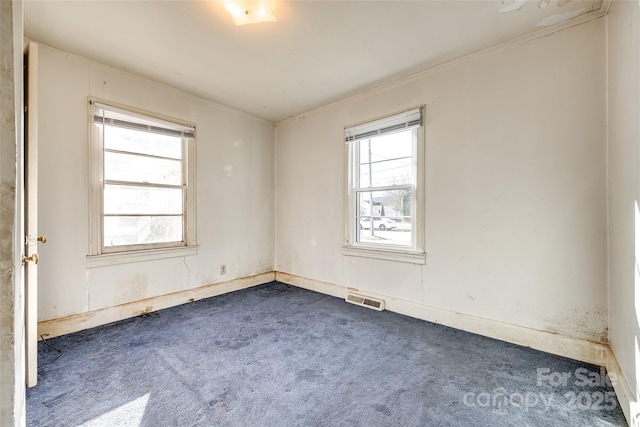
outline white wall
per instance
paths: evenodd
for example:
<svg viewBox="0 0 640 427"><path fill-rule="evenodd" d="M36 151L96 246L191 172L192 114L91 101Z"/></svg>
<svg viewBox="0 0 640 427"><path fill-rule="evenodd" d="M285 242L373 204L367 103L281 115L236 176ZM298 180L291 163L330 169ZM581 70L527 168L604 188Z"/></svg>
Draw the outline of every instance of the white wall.
<svg viewBox="0 0 640 427"><path fill-rule="evenodd" d="M42 45L39 60L39 130L40 142L39 195L39 232L48 235L48 243L40 246L39 281L39 321L86 312L273 270L274 247L274 128L270 123L155 83ZM197 129L197 219L198 254L194 256L88 269L85 264L88 246L88 95L196 123ZM227 264L227 275L219 276L219 264Z"/></svg>
<svg viewBox="0 0 640 427"><path fill-rule="evenodd" d="M440 72L433 72L278 123L276 131L276 270L451 311L598 342L607 341L606 238L605 19L598 19ZM420 104L426 104L426 266L343 256L343 195L345 190L343 126L398 111Z"/></svg>
<svg viewBox="0 0 640 427"><path fill-rule="evenodd" d="M609 321L611 347L616 356L628 385L633 408L630 408L630 424L640 425L640 412L633 402L637 402L640 370L640 351L638 345L640 334L639 320L640 276L638 269L640 254L640 213L637 208L640 201L640 9L638 1L614 1L607 16L608 44L608 110L609 230Z"/></svg>

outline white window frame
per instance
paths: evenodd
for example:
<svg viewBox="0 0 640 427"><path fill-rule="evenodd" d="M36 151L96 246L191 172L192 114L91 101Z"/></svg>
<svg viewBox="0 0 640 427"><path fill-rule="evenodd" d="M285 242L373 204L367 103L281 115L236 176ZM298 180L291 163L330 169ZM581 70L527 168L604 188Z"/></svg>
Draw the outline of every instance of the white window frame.
<svg viewBox="0 0 640 427"><path fill-rule="evenodd" d="M193 255L197 254L196 229L196 161L195 124L142 110L89 97L89 175L90 179L89 210L89 246L87 260L87 267L96 267L159 259ZM183 139L182 150L183 224L182 241L105 247L103 242L104 228L104 190L105 186L104 171L104 145L99 128L93 124L96 105L127 114L168 127L181 127L193 129L194 137Z"/></svg>
<svg viewBox="0 0 640 427"><path fill-rule="evenodd" d="M420 106L344 127L345 143L345 172L347 187L345 193L345 217L344 221L345 229L343 255L371 258L420 264L426 263L426 256L424 246L425 222L424 178L425 174L424 121L424 106ZM353 134L364 128L383 128L388 121L395 122L397 118L415 114L418 110L421 124L413 128L414 133L413 146L413 176L410 185L412 189L412 246L359 242L356 235L359 231L357 191L365 190L356 188L358 168L360 140L354 138ZM372 190L393 189L393 187L377 188L373 186ZM405 131L412 128L408 125L398 130ZM392 132L381 132L383 134Z"/></svg>

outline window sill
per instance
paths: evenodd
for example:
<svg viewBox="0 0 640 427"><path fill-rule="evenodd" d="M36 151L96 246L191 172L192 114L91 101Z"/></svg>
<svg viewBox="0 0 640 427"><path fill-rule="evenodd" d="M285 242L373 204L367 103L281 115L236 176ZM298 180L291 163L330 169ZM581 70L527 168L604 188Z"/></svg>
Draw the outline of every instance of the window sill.
<svg viewBox="0 0 640 427"><path fill-rule="evenodd" d="M132 263L188 256L192 256L197 254L197 246L183 246L179 247L167 248L161 249L145 250L95 255L88 255L86 258L86 268L93 268Z"/></svg>
<svg viewBox="0 0 640 427"><path fill-rule="evenodd" d="M399 250L376 248L349 246L343 246L342 254L345 256L350 256L368 258L385 260L417 264L426 264L426 253L422 252L407 251Z"/></svg>

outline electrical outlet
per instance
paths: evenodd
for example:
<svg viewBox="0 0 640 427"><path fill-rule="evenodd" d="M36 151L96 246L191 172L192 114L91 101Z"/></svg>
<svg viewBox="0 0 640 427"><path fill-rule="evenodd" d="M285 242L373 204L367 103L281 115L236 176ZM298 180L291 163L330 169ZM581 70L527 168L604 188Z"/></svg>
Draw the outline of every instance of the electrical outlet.
<svg viewBox="0 0 640 427"><path fill-rule="evenodd" d="M220 265L220 275L225 275L227 271L226 270L226 265Z"/></svg>

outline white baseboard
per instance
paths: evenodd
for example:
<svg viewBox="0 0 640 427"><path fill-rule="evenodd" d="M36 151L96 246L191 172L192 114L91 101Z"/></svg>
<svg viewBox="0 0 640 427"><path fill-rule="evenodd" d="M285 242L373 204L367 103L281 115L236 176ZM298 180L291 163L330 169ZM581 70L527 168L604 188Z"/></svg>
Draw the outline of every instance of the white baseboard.
<svg viewBox="0 0 640 427"><path fill-rule="evenodd" d="M407 301L365 291L367 295L385 300L385 309L397 313L504 341L599 366L604 366L609 373L615 373L617 380L614 387L618 400L630 425L640 427L640 417L633 393L622 373L615 355L607 345L516 325ZM344 299L349 291L363 292L356 289L281 272L276 272L276 281ZM636 424L631 423L633 418Z"/></svg>
<svg viewBox="0 0 640 427"><path fill-rule="evenodd" d="M268 272L253 276L235 279L155 297L92 311L44 321L38 323L38 337L47 333L49 338L67 334L125 319L190 302L239 290L267 283L275 280L275 272Z"/></svg>
<svg viewBox="0 0 640 427"><path fill-rule="evenodd" d="M629 425L635 427L640 427L640 408L634 393L622 371L617 359L613 351L609 348L606 368L609 375L615 374L615 379L612 383L615 392L619 403Z"/></svg>

